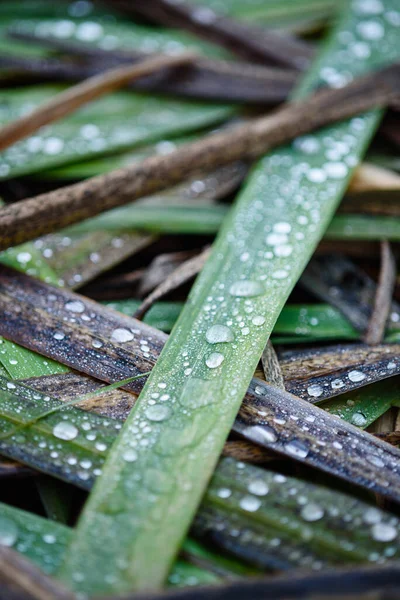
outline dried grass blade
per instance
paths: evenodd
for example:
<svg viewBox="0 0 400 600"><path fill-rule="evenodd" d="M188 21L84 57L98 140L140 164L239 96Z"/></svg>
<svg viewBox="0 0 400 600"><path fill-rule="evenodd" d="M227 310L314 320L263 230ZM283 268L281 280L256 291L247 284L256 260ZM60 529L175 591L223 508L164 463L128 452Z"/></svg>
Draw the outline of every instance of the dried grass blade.
<svg viewBox="0 0 400 600"><path fill-rule="evenodd" d="M396 283L396 264L394 256L389 243L386 241L381 242L381 265L372 312L365 335L364 340L368 345L376 345L382 342L385 332L387 322L389 318L392 305L392 299Z"/></svg>
<svg viewBox="0 0 400 600"><path fill-rule="evenodd" d="M170 292L192 279L201 271L210 255L210 249L208 248L198 255L186 261L179 266L145 298L133 316L138 319L142 319L146 312L159 300Z"/></svg>

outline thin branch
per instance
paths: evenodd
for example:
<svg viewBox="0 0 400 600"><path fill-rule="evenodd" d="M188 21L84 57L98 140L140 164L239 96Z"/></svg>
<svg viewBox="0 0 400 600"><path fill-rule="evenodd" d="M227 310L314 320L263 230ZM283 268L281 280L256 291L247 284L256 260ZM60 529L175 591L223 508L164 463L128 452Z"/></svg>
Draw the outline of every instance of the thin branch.
<svg viewBox="0 0 400 600"><path fill-rule="evenodd" d="M0 587L4 590L3 586L8 584L14 590L22 593L27 594L27 598L39 600L73 600L77 597L67 590L59 583L46 575L29 561L12 550L5 546L0 545ZM1 594L1 598L5 597Z"/></svg>
<svg viewBox="0 0 400 600"><path fill-rule="evenodd" d="M135 80L161 70L192 61L195 56L190 53L184 53L174 56L156 55L138 64L118 67L90 78L76 85L57 95L48 102L41 105L33 111L12 122L0 129L0 150L3 150L14 143L38 130L38 129L71 113L83 105L106 94L116 90Z"/></svg>
<svg viewBox="0 0 400 600"><path fill-rule="evenodd" d="M0 210L1 250L91 217L102 212L164 189L186 179L198 170L212 169L239 159L254 159L267 151L296 137L328 124L345 119L373 108L386 106L400 89L399 65L393 65L375 73L358 79L343 88L323 90L304 100L289 104L272 115L253 120L227 130L209 135L197 142L183 145L168 155L151 157L137 164L17 203Z"/></svg>
<svg viewBox="0 0 400 600"><path fill-rule="evenodd" d="M189 281L201 271L205 264L210 254L210 249L206 248L203 252L187 260L180 265L157 286L143 301L136 311L134 317L141 320L143 317L153 304L171 291Z"/></svg>
<svg viewBox="0 0 400 600"><path fill-rule="evenodd" d="M375 297L373 311L364 338L365 344L374 345L381 343L383 339L387 322L391 308L393 295L396 282L396 266L395 259L390 246L389 242L385 240L381 244L381 266L378 284Z"/></svg>
<svg viewBox="0 0 400 600"><path fill-rule="evenodd" d="M137 0L133 3L125 0L113 0L113 5L129 14L139 14L155 22L168 26L187 30L202 38L209 40L227 49L237 55L264 64L272 63L291 68L306 69L314 53L312 46L304 41L261 28L254 24L246 23L218 14L208 6L195 5L183 1L175 2L170 2L166 0Z"/></svg>

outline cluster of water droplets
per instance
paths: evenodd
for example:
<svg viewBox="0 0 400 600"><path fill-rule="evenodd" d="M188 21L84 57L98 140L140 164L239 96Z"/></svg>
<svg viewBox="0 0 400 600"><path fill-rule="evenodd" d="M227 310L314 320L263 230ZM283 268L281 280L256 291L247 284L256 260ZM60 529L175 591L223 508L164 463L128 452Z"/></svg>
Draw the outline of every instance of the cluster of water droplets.
<svg viewBox="0 0 400 600"><path fill-rule="evenodd" d="M86 487L100 474L107 451L117 435L122 425L113 419L107 419L87 413L72 406L64 408L58 401L38 391L0 376L0 391L4 392L2 396L2 413L0 417L0 444L3 453L16 459L20 458L25 462L34 466L47 464L50 471L61 475L65 478ZM42 415L60 406L60 410L48 416ZM33 423L28 427L23 426L27 421Z"/></svg>
<svg viewBox="0 0 400 600"><path fill-rule="evenodd" d="M263 470L226 458L221 464L212 481L209 490L195 524L195 529L201 534L213 532L218 534L219 543L240 555L254 552L261 563L269 566L278 560L294 565L319 569L326 564L330 564L332 557L326 552L323 539L332 530L341 552L350 556L358 555L358 560L380 563L398 555L400 551L400 523L397 517L343 494L284 475ZM225 505L215 502L214 498L223 498Z"/></svg>

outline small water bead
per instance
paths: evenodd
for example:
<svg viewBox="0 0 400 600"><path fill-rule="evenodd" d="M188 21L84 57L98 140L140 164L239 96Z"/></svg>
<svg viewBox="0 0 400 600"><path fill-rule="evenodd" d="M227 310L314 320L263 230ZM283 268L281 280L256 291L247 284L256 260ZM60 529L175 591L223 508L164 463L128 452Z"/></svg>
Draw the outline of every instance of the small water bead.
<svg viewBox="0 0 400 600"><path fill-rule="evenodd" d="M252 324L256 326L261 326L265 323L265 319L263 316L257 315L259 316L254 316L252 319Z"/></svg>
<svg viewBox="0 0 400 600"><path fill-rule="evenodd" d="M224 356L221 353L215 352L213 353L212 353L206 358L205 362L207 366L208 367L212 369L216 368L220 366L224 360Z"/></svg>
<svg viewBox="0 0 400 600"><path fill-rule="evenodd" d="M85 307L83 303L79 301L70 301L65 304L65 309L71 312L78 313L83 313L85 309Z"/></svg>
<svg viewBox="0 0 400 600"><path fill-rule="evenodd" d="M111 336L111 340L119 343L123 343L131 341L135 338L134 337L133 333L129 330L124 328L118 328L113 331Z"/></svg>
<svg viewBox="0 0 400 600"><path fill-rule="evenodd" d="M334 179L339 179L343 178L347 175L348 171L347 167L344 163L338 162L329 162L324 165L324 170L329 178Z"/></svg>
<svg viewBox="0 0 400 600"><path fill-rule="evenodd" d="M57 332L53 334L53 338L56 340L60 341L64 339L65 338L65 334L62 332Z"/></svg>
<svg viewBox="0 0 400 600"><path fill-rule="evenodd" d="M308 522L312 522L320 520L324 515L324 511L322 507L315 503L311 502L302 507L300 514L303 519Z"/></svg>
<svg viewBox="0 0 400 600"><path fill-rule="evenodd" d="M11 390L16 389L16 385L15 384L11 382L7 382L6 386L7 388L7 389Z"/></svg>
<svg viewBox="0 0 400 600"><path fill-rule="evenodd" d="M172 411L170 407L166 405L157 404L150 406L146 409L145 414L148 419L152 421L160 422L166 420L170 415Z"/></svg>
<svg viewBox="0 0 400 600"><path fill-rule="evenodd" d="M241 297L252 297L257 296L264 293L264 286L260 282L249 280L239 280L231 285L229 291L231 295Z"/></svg>
<svg viewBox="0 0 400 600"><path fill-rule="evenodd" d="M268 486L263 480L259 479L253 481L249 483L248 487L248 491L252 494L258 496L263 496L267 495L269 491L269 487Z"/></svg>
<svg viewBox="0 0 400 600"><path fill-rule="evenodd" d="M22 264L25 264L31 260L32 258L31 254L28 252L21 252L17 254L17 261Z"/></svg>
<svg viewBox="0 0 400 600"><path fill-rule="evenodd" d="M395 527L389 524L379 523L375 523L371 528L371 533L374 540L381 542L389 542L394 540L397 536L397 531Z"/></svg>
<svg viewBox="0 0 400 600"><path fill-rule="evenodd" d="M323 387L317 384L311 384L307 389L308 395L314 397L318 398L319 397L323 394Z"/></svg>
<svg viewBox="0 0 400 600"><path fill-rule="evenodd" d="M232 492L229 488L220 488L217 492L217 496L224 499L228 498L231 496Z"/></svg>
<svg viewBox="0 0 400 600"><path fill-rule="evenodd" d="M242 509L248 512L255 512L259 509L261 505L261 501L260 499L253 496L247 495L240 500L239 504Z"/></svg>
<svg viewBox="0 0 400 600"><path fill-rule="evenodd" d="M378 40L383 38L385 33L384 26L380 22L376 21L361 21L357 26L357 30L361 37L368 40Z"/></svg>
<svg viewBox="0 0 400 600"><path fill-rule="evenodd" d="M273 230L277 233L283 234L287 234L291 232L292 227L291 226L288 222L278 222L273 225Z"/></svg>
<svg viewBox="0 0 400 600"><path fill-rule="evenodd" d="M54 544L56 541L56 537L52 534L44 534L43 537L43 541L48 544Z"/></svg>
<svg viewBox="0 0 400 600"><path fill-rule="evenodd" d="M343 381L339 379L336 379L332 381L331 384L332 389L339 389L343 387L345 385Z"/></svg>
<svg viewBox="0 0 400 600"><path fill-rule="evenodd" d="M210 344L223 343L228 343L234 341L234 336L230 328L224 325L218 325L218 324L209 328L206 333L206 339Z"/></svg>
<svg viewBox="0 0 400 600"><path fill-rule="evenodd" d="M326 181L326 175L324 171L321 169L313 168L311 169L310 169L306 175L307 178L310 182L315 183L322 183Z"/></svg>
<svg viewBox="0 0 400 600"><path fill-rule="evenodd" d="M82 41L88 42L95 41L103 35L103 28L100 24L93 22L88 21L80 24L77 28L75 34L76 38Z"/></svg>
<svg viewBox="0 0 400 600"><path fill-rule="evenodd" d="M50 155L54 155L58 154L63 150L64 146L64 142L62 139L54 137L49 137L48 139L44 140L43 151L46 154Z"/></svg>
<svg viewBox="0 0 400 600"><path fill-rule="evenodd" d="M355 383L363 381L366 377L366 375L360 371L356 370L355 370L348 372L348 377L350 380L351 381Z"/></svg>
<svg viewBox="0 0 400 600"><path fill-rule="evenodd" d="M101 348L103 345L103 344L100 340L94 339L92 342L92 346L97 349Z"/></svg>
<svg viewBox="0 0 400 600"><path fill-rule="evenodd" d="M284 244L288 241L288 236L285 234L276 233L272 233L268 235L266 239L266 243L271 246L276 246Z"/></svg>
<svg viewBox="0 0 400 600"><path fill-rule="evenodd" d="M134 462L137 460L138 456L137 452L133 449L129 448L130 449L125 450L123 454L122 455L123 460L127 462Z"/></svg>
<svg viewBox="0 0 400 600"><path fill-rule="evenodd" d="M304 458L308 456L309 450L307 446L303 443L297 440L293 440L285 444L285 449L291 454L299 458Z"/></svg>
<svg viewBox="0 0 400 600"><path fill-rule="evenodd" d="M68 441L72 440L76 438L79 432L77 428L73 424L66 421L62 421L54 426L53 431L53 435L58 438L64 440Z"/></svg>
<svg viewBox="0 0 400 600"><path fill-rule="evenodd" d="M372 525L380 522L382 518L382 513L376 508L372 507L368 509L367 509L363 516L363 521L367 524Z"/></svg>
<svg viewBox="0 0 400 600"><path fill-rule="evenodd" d="M361 413L359 412L355 412L357 413L354 413L351 419L352 424L357 425L355 426L361 427L365 426L367 424L367 420L365 416Z"/></svg>
<svg viewBox="0 0 400 600"><path fill-rule="evenodd" d="M274 271L272 274L272 278L274 279L281 280L287 278L288 274L288 272L287 271L283 269L281 269Z"/></svg>
<svg viewBox="0 0 400 600"><path fill-rule="evenodd" d="M248 433L252 440L261 444L270 443L274 443L278 440L278 436L273 428L267 425L262 426L253 426L246 428L246 432Z"/></svg>
<svg viewBox="0 0 400 600"><path fill-rule="evenodd" d="M11 547L14 545L18 538L19 531L16 523L7 517L0 515L0 545Z"/></svg>

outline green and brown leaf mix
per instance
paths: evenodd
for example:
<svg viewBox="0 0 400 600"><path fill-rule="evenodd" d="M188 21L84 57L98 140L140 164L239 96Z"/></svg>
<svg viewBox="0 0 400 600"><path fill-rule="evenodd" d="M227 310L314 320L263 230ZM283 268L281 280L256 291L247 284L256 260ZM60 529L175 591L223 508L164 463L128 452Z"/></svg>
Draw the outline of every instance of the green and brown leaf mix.
<svg viewBox="0 0 400 600"><path fill-rule="evenodd" d="M113 2L22 0L0 4L0 249L0 583L1 597L70 600L84 598L227 598L327 598L398 598L400 554L400 294L398 270L400 231L399 119L400 75L400 9L397 0L346 0L339 6L330 0L209 0Z"/></svg>

